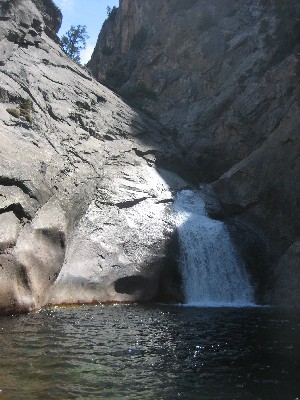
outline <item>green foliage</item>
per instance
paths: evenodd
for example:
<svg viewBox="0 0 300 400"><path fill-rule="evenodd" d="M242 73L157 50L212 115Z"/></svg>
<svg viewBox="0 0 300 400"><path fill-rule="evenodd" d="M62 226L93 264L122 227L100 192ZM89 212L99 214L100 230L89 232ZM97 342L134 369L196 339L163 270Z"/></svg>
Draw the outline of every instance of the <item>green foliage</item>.
<svg viewBox="0 0 300 400"><path fill-rule="evenodd" d="M158 98L156 93L150 88L146 86L143 82L140 82L136 84L128 84L121 89L120 93L121 95L128 100L133 101L135 101L142 98L146 98L153 101L157 101Z"/></svg>
<svg viewBox="0 0 300 400"><path fill-rule="evenodd" d="M32 124L33 120L33 118L31 114L27 114L25 117L26 121L31 124Z"/></svg>
<svg viewBox="0 0 300 400"><path fill-rule="evenodd" d="M65 53L72 59L76 62L80 63L80 51L86 48L86 41L89 37L86 30L86 26L78 25L76 27L72 25L67 33L61 37L61 45Z"/></svg>
<svg viewBox="0 0 300 400"><path fill-rule="evenodd" d="M112 8L108 6L107 5L106 11L107 9L107 15L109 20L110 20L114 19L117 13L117 7L113 6L115 7Z"/></svg>
<svg viewBox="0 0 300 400"><path fill-rule="evenodd" d="M32 113L34 110L32 101L28 98L26 99L21 99L19 104L19 108L7 108L6 110L8 113L16 118L21 118L21 117L25 118L25 120L31 124L33 121Z"/></svg>
<svg viewBox="0 0 300 400"><path fill-rule="evenodd" d="M20 103L20 115L24 117L28 123L29 121L30 125L33 121L32 115L33 109L33 102L28 98L26 99L22 99Z"/></svg>
<svg viewBox="0 0 300 400"><path fill-rule="evenodd" d="M6 111L11 115L16 118L19 118L20 116L20 110L16 108L7 108Z"/></svg>
<svg viewBox="0 0 300 400"><path fill-rule="evenodd" d="M24 113L33 111L33 102L28 98L26 99L21 99L20 104L20 108Z"/></svg>
<svg viewBox="0 0 300 400"><path fill-rule="evenodd" d="M137 33L134 36L131 43L131 48L135 50L139 50L140 49L144 46L147 39L148 33L145 27L141 27Z"/></svg>

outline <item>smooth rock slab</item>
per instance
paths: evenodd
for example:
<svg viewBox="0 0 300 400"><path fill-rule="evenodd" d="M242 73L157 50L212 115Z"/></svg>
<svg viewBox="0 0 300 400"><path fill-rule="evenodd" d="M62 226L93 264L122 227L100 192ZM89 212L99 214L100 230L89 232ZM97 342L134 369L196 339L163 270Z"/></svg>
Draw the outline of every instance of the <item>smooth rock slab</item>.
<svg viewBox="0 0 300 400"><path fill-rule="evenodd" d="M72 303L85 303L91 301L91 295L93 302L117 302L150 301L156 297L165 260L167 256L167 247L174 233L174 225L170 205L172 201L172 194L168 184L153 167L142 165L138 167L128 167L125 172L115 167L113 172L109 169L109 179L103 179L103 185L99 190L99 200L91 203L86 213L79 223L67 253L61 272L51 290L48 301L49 304ZM169 174L173 184L181 185L185 182ZM165 299L172 294L165 290ZM174 277L176 268L174 268L174 275L169 277L171 282Z"/></svg>

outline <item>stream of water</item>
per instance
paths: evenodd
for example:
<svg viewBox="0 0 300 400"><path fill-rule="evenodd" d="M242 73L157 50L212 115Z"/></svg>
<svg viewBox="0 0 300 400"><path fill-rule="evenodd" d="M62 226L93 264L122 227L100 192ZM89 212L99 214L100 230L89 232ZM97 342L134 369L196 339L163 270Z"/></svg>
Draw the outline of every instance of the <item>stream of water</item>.
<svg viewBox="0 0 300 400"><path fill-rule="evenodd" d="M225 224L220 221L214 220L208 217L205 211L205 205L200 191L185 190L178 193L176 199L174 206L178 231L180 247L180 267L183 281L185 300L188 304L196 304L201 306L224 305L250 305L253 301L253 293L242 259L238 256Z"/></svg>

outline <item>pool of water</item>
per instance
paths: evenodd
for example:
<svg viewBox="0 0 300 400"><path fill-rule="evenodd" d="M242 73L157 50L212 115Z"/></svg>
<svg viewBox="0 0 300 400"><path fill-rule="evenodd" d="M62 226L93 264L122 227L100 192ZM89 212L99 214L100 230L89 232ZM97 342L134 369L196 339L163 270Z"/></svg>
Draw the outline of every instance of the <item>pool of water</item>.
<svg viewBox="0 0 300 400"><path fill-rule="evenodd" d="M148 400L171 399L205 400L263 399L294 400L300 397L300 316L276 311L270 308L199 308L175 306L158 306L119 305L67 308L44 310L36 314L16 317L4 317L0 319L0 399L131 399Z"/></svg>

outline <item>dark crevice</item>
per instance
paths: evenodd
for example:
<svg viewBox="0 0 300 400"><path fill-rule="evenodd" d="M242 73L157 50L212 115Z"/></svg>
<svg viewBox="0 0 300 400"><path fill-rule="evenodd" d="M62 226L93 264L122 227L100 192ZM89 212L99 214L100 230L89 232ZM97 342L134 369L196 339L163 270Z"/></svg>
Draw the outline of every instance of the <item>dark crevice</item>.
<svg viewBox="0 0 300 400"><path fill-rule="evenodd" d="M61 68L68 69L74 73L78 75L84 79L91 81L94 79L89 76L81 72L80 70L73 68L69 65L60 65L59 67ZM56 66L57 68L57 65Z"/></svg>
<svg viewBox="0 0 300 400"><path fill-rule="evenodd" d="M121 209L128 208L132 207L141 202L147 199L149 197L145 197L137 199L136 199L123 202L118 203L114 204L119 208Z"/></svg>
<svg viewBox="0 0 300 400"><path fill-rule="evenodd" d="M115 206L121 209L128 208L130 208L147 199L149 197L144 197L142 198L136 199L122 202L116 203L111 202L97 201L96 204L98 206L100 205Z"/></svg>
<svg viewBox="0 0 300 400"><path fill-rule="evenodd" d="M47 141L49 144L54 150L57 154L61 154L60 153L56 148L49 138L45 132L44 136Z"/></svg>
<svg viewBox="0 0 300 400"><path fill-rule="evenodd" d="M107 101L104 97L100 95L96 95L97 99L97 103L106 103Z"/></svg>
<svg viewBox="0 0 300 400"><path fill-rule="evenodd" d="M59 121L60 123L61 119L57 117L54 113L52 109L52 107L49 107L47 110L50 117L56 121Z"/></svg>
<svg viewBox="0 0 300 400"><path fill-rule="evenodd" d="M113 141L117 139L116 138L106 134L102 136L105 140L109 141Z"/></svg>
<svg viewBox="0 0 300 400"><path fill-rule="evenodd" d="M27 29L31 26L30 25L26 23L21 21L20 24L20 26L26 29Z"/></svg>
<svg viewBox="0 0 300 400"><path fill-rule="evenodd" d="M37 197L32 193L32 190L27 187L24 183L24 182L16 180L17 179L6 177L0 176L0 185L7 186L15 186L19 188L20 189L31 198L37 201L38 201Z"/></svg>
<svg viewBox="0 0 300 400"><path fill-rule="evenodd" d="M220 219L223 219L227 217L237 216L241 214L251 208L257 205L258 203L258 201L253 201L244 206L237 204L231 203L233 204L222 204L221 202L221 207L223 211L223 212L220 213ZM218 219L216 215L215 214L215 219Z"/></svg>
<svg viewBox="0 0 300 400"><path fill-rule="evenodd" d="M97 175L97 171L95 166L90 161L85 158L84 158L74 151L69 149L69 153L73 154L76 158L80 159L84 164L88 164L95 172ZM73 166L75 165L73 164L72 164Z"/></svg>
<svg viewBox="0 0 300 400"><path fill-rule="evenodd" d="M173 201L175 200L170 198L168 199L164 199L156 201L156 204L172 203L175 202Z"/></svg>
<svg viewBox="0 0 300 400"><path fill-rule="evenodd" d="M134 294L136 291L148 289L151 287L151 283L152 283L149 279L142 276L134 275L133 276L129 276L118 279L114 284L116 293Z"/></svg>
<svg viewBox="0 0 300 400"><path fill-rule="evenodd" d="M160 152L157 150L151 150L143 151L136 149L138 148L133 148L133 150L137 156L142 157L148 155L155 155Z"/></svg>
<svg viewBox="0 0 300 400"><path fill-rule="evenodd" d="M47 79L51 82L58 85L62 85L62 82L61 81L57 81L48 76L44 74L42 76ZM48 63L47 65L49 65Z"/></svg>
<svg viewBox="0 0 300 400"><path fill-rule="evenodd" d="M0 209L0 214L4 214L9 212L13 212L17 218L21 221L21 220L26 219L31 220L32 218L29 213L26 212L20 203L15 203L13 204L12 204L7 207Z"/></svg>

